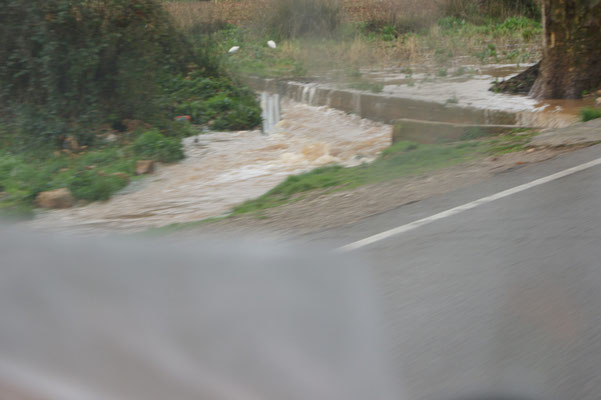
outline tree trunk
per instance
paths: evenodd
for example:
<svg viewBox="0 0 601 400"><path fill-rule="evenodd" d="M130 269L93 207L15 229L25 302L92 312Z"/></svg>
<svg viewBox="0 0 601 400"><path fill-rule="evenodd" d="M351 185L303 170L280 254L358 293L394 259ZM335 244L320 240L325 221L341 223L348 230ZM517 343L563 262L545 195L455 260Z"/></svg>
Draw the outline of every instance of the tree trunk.
<svg viewBox="0 0 601 400"><path fill-rule="evenodd" d="M530 92L531 96L542 99L581 98L584 91L596 90L601 84L601 0L543 0L544 51L538 76Z"/></svg>

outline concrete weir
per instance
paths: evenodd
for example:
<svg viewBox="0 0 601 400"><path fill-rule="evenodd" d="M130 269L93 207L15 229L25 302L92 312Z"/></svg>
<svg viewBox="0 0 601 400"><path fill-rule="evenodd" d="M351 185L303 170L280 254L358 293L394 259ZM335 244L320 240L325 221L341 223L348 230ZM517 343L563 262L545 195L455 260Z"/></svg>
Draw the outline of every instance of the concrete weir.
<svg viewBox="0 0 601 400"><path fill-rule="evenodd" d="M368 119L395 125L393 141L410 140L427 143L455 140L471 132L479 132L484 135L490 135L506 132L517 127L521 127L519 113L437 103L385 94L378 94L349 89L341 89L325 83L304 82L257 78L249 78L249 83L255 90L278 94L299 102L315 106L325 106L355 114Z"/></svg>

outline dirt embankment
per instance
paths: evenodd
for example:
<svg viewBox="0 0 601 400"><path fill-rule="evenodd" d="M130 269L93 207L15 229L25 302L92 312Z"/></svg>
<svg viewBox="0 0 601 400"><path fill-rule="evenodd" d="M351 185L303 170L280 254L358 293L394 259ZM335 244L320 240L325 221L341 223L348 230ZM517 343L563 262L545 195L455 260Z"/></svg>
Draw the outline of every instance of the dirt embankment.
<svg viewBox="0 0 601 400"><path fill-rule="evenodd" d="M265 210L259 214L238 216L200 226L196 228L179 232L178 235L195 235L199 234L222 235L249 235L259 233L272 236L297 235L328 229L356 222L364 218L430 197L452 191L461 187L480 182L499 173L518 168L527 164L547 160L560 154L576 149L573 147L537 149L491 157L418 176L400 178L392 181L363 186L350 191L330 193L313 193L302 199L279 207Z"/></svg>

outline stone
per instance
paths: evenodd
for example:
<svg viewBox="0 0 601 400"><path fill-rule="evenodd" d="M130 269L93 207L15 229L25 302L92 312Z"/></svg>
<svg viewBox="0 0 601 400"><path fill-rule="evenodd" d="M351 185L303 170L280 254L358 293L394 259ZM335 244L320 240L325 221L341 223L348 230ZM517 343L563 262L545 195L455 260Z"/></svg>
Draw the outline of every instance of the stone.
<svg viewBox="0 0 601 400"><path fill-rule="evenodd" d="M70 136L65 139L64 146L69 150L73 152L78 152L80 148L78 142L75 137L71 136Z"/></svg>
<svg viewBox="0 0 601 400"><path fill-rule="evenodd" d="M41 208L54 209L60 209L69 208L74 205L74 199L70 191L66 188L62 188L58 189L39 193L36 198L36 202L37 206Z"/></svg>
<svg viewBox="0 0 601 400"><path fill-rule="evenodd" d="M136 175L151 174L154 170L154 161L150 160L138 160L136 166Z"/></svg>
<svg viewBox="0 0 601 400"><path fill-rule="evenodd" d="M595 102L597 106L601 106L601 97L597 97L599 98L596 98Z"/></svg>
<svg viewBox="0 0 601 400"><path fill-rule="evenodd" d="M103 136L105 142L110 143L116 142L118 140L118 136L112 133L107 133L109 134L104 135L104 138Z"/></svg>

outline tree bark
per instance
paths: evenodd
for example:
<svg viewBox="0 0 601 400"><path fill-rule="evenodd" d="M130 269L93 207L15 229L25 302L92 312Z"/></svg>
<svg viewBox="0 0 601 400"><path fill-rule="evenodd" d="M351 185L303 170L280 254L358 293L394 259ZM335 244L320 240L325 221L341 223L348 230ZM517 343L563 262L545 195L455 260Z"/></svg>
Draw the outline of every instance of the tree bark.
<svg viewBox="0 0 601 400"><path fill-rule="evenodd" d="M601 84L601 0L543 0L544 51L538 76L530 92L531 96L542 99L581 98L584 91L590 91L598 88Z"/></svg>

